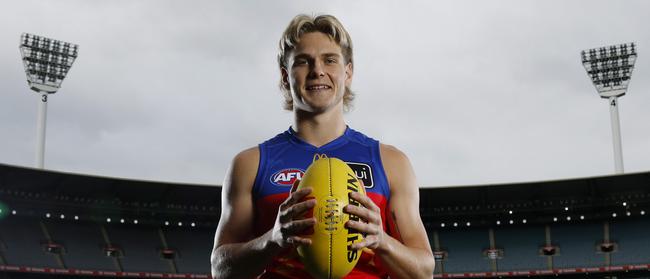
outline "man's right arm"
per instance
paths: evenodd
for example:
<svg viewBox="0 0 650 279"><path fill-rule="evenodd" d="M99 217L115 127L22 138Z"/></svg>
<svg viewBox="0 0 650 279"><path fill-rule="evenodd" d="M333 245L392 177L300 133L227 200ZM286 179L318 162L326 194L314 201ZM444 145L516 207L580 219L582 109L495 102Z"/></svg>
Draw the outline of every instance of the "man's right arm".
<svg viewBox="0 0 650 279"><path fill-rule="evenodd" d="M299 244L309 245L310 241L296 235L316 222L314 218L302 219L298 217L315 205L313 200L297 202L311 191L309 188L291 193L285 202L280 206L274 227L262 235L257 237L253 235L254 208L253 203L252 190L257 171L259 160L259 149L255 147L242 152L235 157L223 183L222 194L222 205L220 221L215 235L214 246L211 257L211 269L213 278L253 278L261 274L273 257L284 248L292 245Z"/></svg>

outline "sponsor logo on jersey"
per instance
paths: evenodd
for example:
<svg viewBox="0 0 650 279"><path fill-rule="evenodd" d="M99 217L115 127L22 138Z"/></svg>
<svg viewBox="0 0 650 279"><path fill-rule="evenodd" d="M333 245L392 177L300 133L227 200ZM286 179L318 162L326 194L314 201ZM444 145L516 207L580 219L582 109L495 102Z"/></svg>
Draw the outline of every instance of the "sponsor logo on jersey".
<svg viewBox="0 0 650 279"><path fill-rule="evenodd" d="M304 175L304 171L296 168L289 168L287 169L283 169L273 174L270 179L271 183L277 186L287 186L291 187L295 181L302 179L303 175Z"/></svg>
<svg viewBox="0 0 650 279"><path fill-rule="evenodd" d="M346 162L355 173L358 179L362 180L363 183L365 188L371 188L374 186L373 181L372 170L370 166L368 164L352 162Z"/></svg>

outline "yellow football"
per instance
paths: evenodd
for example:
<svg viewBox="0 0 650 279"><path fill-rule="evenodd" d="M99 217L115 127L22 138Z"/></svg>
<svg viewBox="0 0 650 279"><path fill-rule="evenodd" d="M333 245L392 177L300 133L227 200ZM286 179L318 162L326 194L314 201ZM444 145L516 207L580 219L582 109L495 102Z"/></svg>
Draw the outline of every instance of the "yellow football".
<svg viewBox="0 0 650 279"><path fill-rule="evenodd" d="M349 198L349 192L359 192L365 195L365 189L357 178L354 171L342 160L335 158L329 158L323 155L316 155L312 164L308 167L297 188L312 187L312 193L304 199L316 198L317 204L311 213L317 221L313 229L303 236L312 239L312 244L308 246L298 246L297 251L308 272L316 278L341 278L348 274L354 267L359 259L362 251L349 249L349 246L363 240L363 235L355 230L346 228L345 223L349 220L359 220L358 216L343 213L343 208L349 204L360 206L358 202Z"/></svg>

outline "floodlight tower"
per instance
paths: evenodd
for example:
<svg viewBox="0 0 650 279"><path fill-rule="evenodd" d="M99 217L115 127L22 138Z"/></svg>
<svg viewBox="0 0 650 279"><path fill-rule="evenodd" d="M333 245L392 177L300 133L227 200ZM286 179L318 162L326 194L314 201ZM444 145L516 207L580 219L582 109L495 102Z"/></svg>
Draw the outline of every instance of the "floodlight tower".
<svg viewBox="0 0 650 279"><path fill-rule="evenodd" d="M78 54L78 45L65 42L31 34L23 33L19 45L29 87L41 96L39 104L38 119L36 155L36 167L43 168L44 164L45 138L47 105L48 95L56 93Z"/></svg>
<svg viewBox="0 0 650 279"><path fill-rule="evenodd" d="M618 97L625 95L631 76L634 65L637 55L635 43L625 43L627 44L615 45L585 50L581 52L582 63L600 96L609 100L615 162L615 169L616 173L623 173L624 171L618 107Z"/></svg>

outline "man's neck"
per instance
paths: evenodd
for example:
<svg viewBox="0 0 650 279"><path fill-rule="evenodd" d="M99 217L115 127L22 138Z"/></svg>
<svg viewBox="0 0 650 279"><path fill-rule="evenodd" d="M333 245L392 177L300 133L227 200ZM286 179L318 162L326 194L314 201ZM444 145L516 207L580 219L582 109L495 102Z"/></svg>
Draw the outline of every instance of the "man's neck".
<svg viewBox="0 0 650 279"><path fill-rule="evenodd" d="M317 114L301 111L295 111L293 128L299 138L312 145L318 147L322 146L334 140L342 135L346 129L346 125L344 120L342 111L333 110L326 112Z"/></svg>

